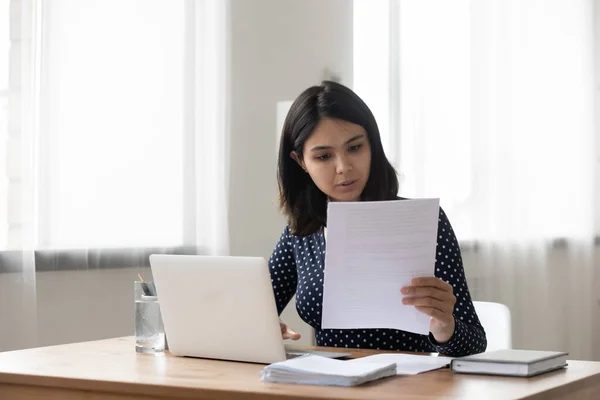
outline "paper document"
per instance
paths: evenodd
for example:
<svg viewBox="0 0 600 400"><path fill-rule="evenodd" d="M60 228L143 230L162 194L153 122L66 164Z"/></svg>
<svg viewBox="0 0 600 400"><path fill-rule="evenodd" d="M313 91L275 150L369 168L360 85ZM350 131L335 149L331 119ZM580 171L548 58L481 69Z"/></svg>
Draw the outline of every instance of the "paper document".
<svg viewBox="0 0 600 400"><path fill-rule="evenodd" d="M316 374L322 374L348 377L365 375L377 371L378 369L386 367L395 361L390 360L383 364L374 360L369 363L350 363L344 360L337 360L318 356L308 355L303 357L298 357L277 363L271 364L268 368L272 369L276 367L282 370L311 373Z"/></svg>
<svg viewBox="0 0 600 400"><path fill-rule="evenodd" d="M324 278L322 322L322 329L345 329L390 328L428 335L430 317L417 311L412 305L402 305L401 287L408 285L413 277L434 277L439 211L439 199L415 199L408 200L369 202L330 202L328 206L326 252Z"/></svg>
<svg viewBox="0 0 600 400"><path fill-rule="evenodd" d="M261 372L261 380L269 382L342 386L353 386L390 376L396 375L396 364L392 360L382 363L375 361L360 363L352 363L348 361L336 360L313 355L309 355L272 364L264 368Z"/></svg>
<svg viewBox="0 0 600 400"><path fill-rule="evenodd" d="M400 354L376 354L378 355L369 356L347 361L350 363L363 364L375 363L375 364L395 362L396 364L396 375L414 375L443 368L450 365L452 358L450 357L443 357L422 355Z"/></svg>

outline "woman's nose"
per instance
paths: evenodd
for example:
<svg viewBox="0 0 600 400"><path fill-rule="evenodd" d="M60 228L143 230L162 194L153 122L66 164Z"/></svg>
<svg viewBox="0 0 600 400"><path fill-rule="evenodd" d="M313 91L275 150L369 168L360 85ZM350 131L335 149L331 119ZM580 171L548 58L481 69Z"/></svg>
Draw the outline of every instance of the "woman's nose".
<svg viewBox="0 0 600 400"><path fill-rule="evenodd" d="M351 170L352 168L351 164L347 158L342 156L338 158L338 161L336 166L336 170L337 174L344 174Z"/></svg>

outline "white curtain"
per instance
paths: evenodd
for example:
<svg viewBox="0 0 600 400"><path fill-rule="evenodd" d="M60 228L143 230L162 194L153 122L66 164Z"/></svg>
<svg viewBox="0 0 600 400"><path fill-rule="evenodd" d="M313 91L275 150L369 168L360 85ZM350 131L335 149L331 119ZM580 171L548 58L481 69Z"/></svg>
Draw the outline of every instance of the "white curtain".
<svg viewBox="0 0 600 400"><path fill-rule="evenodd" d="M228 250L227 210L228 169L227 82L227 2L216 0L99 0L82 2L67 0L23 0L12 2L10 16L11 50L0 58L11 65L8 93L8 123L0 128L7 139L0 164L7 165L1 180L0 272L12 271L22 287L31 318L35 324L36 271L45 270L77 269L147 265L150 252L227 254ZM18 327L35 336L35 326ZM36 344L33 336L26 344Z"/></svg>
<svg viewBox="0 0 600 400"><path fill-rule="evenodd" d="M401 174L401 194L411 197L439 196L463 245L463 256L471 291L475 299L499 302L510 306L513 318L513 343L517 348L568 350L573 358L591 359L600 357L600 350L594 347L593 329L599 318L594 287L594 234L594 221L600 199L594 199L595 148L594 143L593 2L588 0L393 0L387 4L390 11L387 49L389 58L388 104L374 110L390 129L385 131L387 151ZM355 75L357 90L368 86L369 75Z"/></svg>

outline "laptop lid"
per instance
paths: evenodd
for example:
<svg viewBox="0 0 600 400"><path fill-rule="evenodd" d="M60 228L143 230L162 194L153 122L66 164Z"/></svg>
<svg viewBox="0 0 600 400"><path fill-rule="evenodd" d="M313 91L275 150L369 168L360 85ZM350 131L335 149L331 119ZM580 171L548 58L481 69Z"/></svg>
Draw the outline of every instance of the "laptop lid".
<svg viewBox="0 0 600 400"><path fill-rule="evenodd" d="M238 257L154 254L149 257L170 352L175 355L263 363L280 362L286 358L268 266L264 258L252 257Z"/></svg>

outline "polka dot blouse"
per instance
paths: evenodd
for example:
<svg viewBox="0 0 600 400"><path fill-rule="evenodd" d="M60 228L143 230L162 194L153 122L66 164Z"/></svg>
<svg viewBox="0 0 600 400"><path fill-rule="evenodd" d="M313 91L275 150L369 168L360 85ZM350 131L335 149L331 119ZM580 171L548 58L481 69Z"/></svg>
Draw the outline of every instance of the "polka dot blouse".
<svg viewBox="0 0 600 400"><path fill-rule="evenodd" d="M321 319L325 250L325 238L322 230L307 237L292 236L287 226L277 244L269 261L269 266L278 312L281 313L294 294L296 295L296 308L301 318L314 328L317 346L323 346L423 352L436 352L455 357L484 352L487 344L485 333L475 312L465 278L459 246L451 225L445 213L440 209L435 275L452 285L457 299L454 314L456 325L455 332L449 341L441 344L436 341L432 334L423 335L392 329L357 329L351 330L321 329Z"/></svg>

